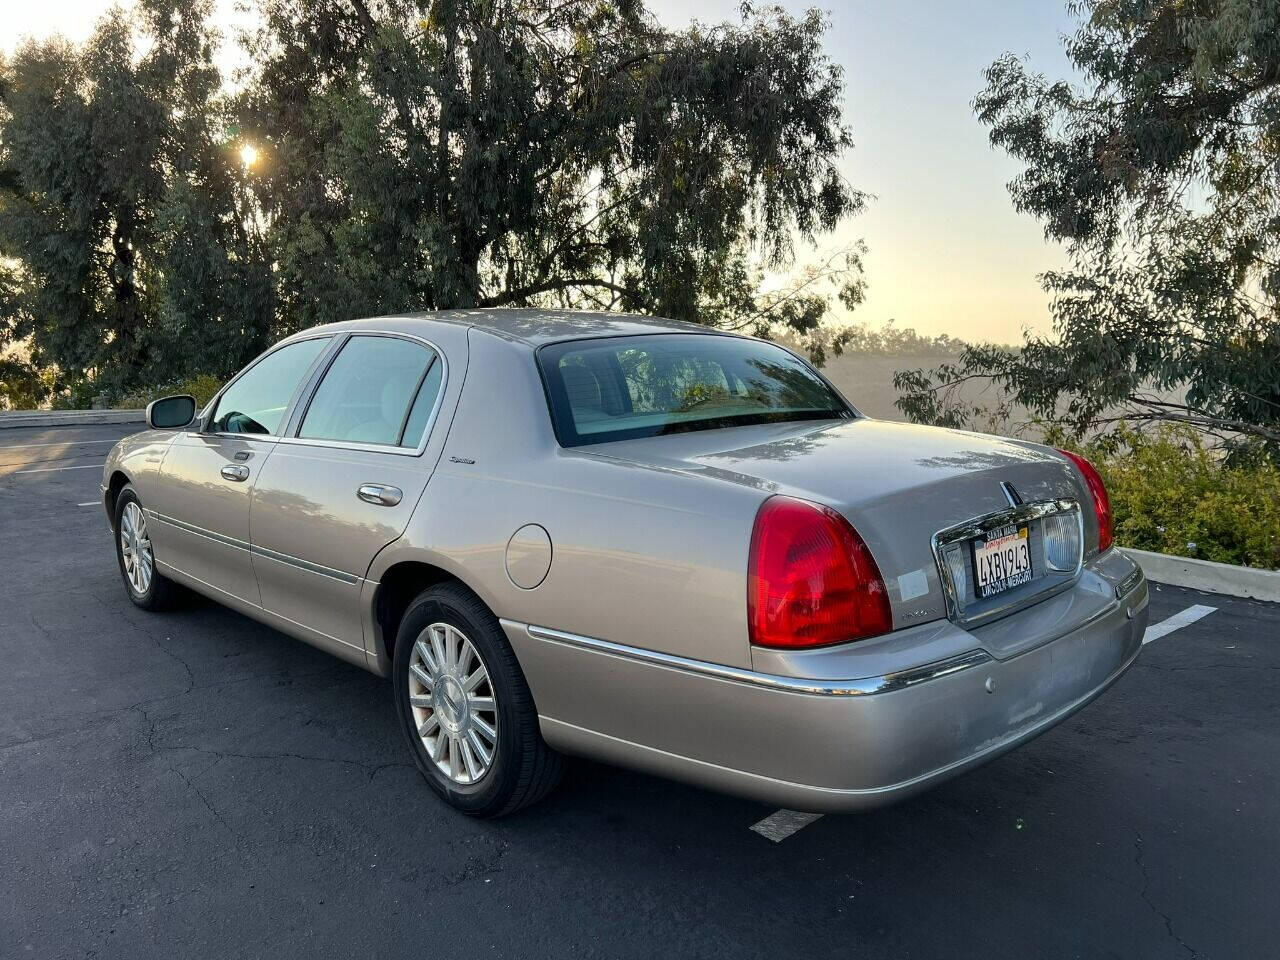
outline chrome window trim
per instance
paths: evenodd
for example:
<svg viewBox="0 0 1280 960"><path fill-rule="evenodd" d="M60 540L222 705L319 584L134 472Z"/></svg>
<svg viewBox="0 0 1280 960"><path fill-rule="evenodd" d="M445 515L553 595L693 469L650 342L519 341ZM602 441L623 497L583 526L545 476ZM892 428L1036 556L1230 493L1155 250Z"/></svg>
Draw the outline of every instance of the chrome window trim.
<svg viewBox="0 0 1280 960"><path fill-rule="evenodd" d="M324 356L323 368L306 379L303 395L297 398L285 420L285 433L277 438L280 444L383 453L407 457L421 457L430 443L447 389L450 367L445 351L434 342L424 337L391 331L361 330L346 331L335 348ZM390 445L315 438L303 438L298 436L312 401L333 363L351 339L362 336L375 336L416 342L432 351L441 365L441 381L433 407L424 426L422 442L415 448Z"/></svg>
<svg viewBox="0 0 1280 960"><path fill-rule="evenodd" d="M931 544L948 611L948 618L962 627L970 627L1006 616L1071 588L1079 579L1083 570L1085 550L1084 545L1083 515L1079 501L1073 498L1060 498L1021 503L1002 510L978 516L941 530L933 535ZM1071 511L1076 514L1081 548L1073 571L1054 571L1062 578L1061 582L1049 588L1011 598L1005 603L994 606L972 616L963 616L943 553L944 547L981 536L991 530L1012 524L1024 523Z"/></svg>
<svg viewBox="0 0 1280 960"><path fill-rule="evenodd" d="M976 650L937 662L889 674L858 679L834 680L795 678L693 659L635 647L548 628L502 619L503 627L524 629L531 638L587 650L606 655L648 663L659 667L703 675L719 680L762 687L786 693L822 696L867 696L895 691L956 673L993 660L985 651Z"/></svg>
<svg viewBox="0 0 1280 960"><path fill-rule="evenodd" d="M768 340L709 328L704 331L673 331L614 334L603 333L587 337L573 337L547 341L533 349L534 362L543 390L548 422L552 428L552 433L559 447L573 450L611 442L607 440L581 440L567 445L563 442L552 385L541 357L543 351L568 344L602 343L609 341L644 338L649 339L685 337L718 337L748 341L779 350L789 355L832 392L835 397L845 404L848 417L835 417L830 420L784 421L777 422L805 422L814 423L864 419L865 417L809 360L782 344Z"/></svg>
<svg viewBox="0 0 1280 960"><path fill-rule="evenodd" d="M291 421L294 408L311 380L317 365L326 359L334 347L332 343L321 351L306 370L298 385L291 395L277 429L270 434L233 433L200 429L185 431L198 436L212 436L239 439L249 438L274 442L281 438L281 430L286 429ZM278 343L264 351L238 372L222 387L199 413L196 423L203 424L206 412L211 419L225 393L255 367L269 356L291 345L315 339L343 340L343 331L329 331L296 335Z"/></svg>
<svg viewBox="0 0 1280 960"><path fill-rule="evenodd" d="M148 518L218 543L242 550L252 555L272 560L345 583L356 584L360 582L360 577L338 570L245 542L147 509L145 512Z"/></svg>

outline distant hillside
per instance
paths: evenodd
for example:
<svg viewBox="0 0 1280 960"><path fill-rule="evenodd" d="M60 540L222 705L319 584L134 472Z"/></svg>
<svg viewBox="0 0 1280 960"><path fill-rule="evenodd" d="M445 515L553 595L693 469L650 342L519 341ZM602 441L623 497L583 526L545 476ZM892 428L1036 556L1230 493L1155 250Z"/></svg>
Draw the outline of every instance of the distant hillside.
<svg viewBox="0 0 1280 960"><path fill-rule="evenodd" d="M823 374L862 412L869 416L882 419L903 420L905 416L893 405L899 395L893 385L894 373L899 370L921 368L930 369L955 359L955 354L939 352L889 355L863 354L853 350L847 350L842 356L829 358L822 369Z"/></svg>
<svg viewBox="0 0 1280 960"><path fill-rule="evenodd" d="M848 349L842 356L829 358L821 371L856 408L866 415L880 419L902 421L906 419L894 404L899 396L892 382L896 371L912 369L934 370L939 364L954 361L957 354L937 351L894 355L863 354ZM981 431L1042 441L1045 428L1030 423L1032 417L1024 407L1014 406L1007 421L980 425ZM999 400L999 390L987 382L975 381L957 388L960 397L968 402L994 408ZM1185 396L1185 388L1170 390L1151 389L1150 393L1163 399L1180 403ZM962 347L958 341L953 341L959 351Z"/></svg>
<svg viewBox="0 0 1280 960"><path fill-rule="evenodd" d="M968 344L964 341L947 335L926 336L909 327L899 328L890 323L878 329L862 325L856 327L841 356L828 355L822 371L863 414L881 419L904 420L904 416L894 405L898 394L892 383L896 371L920 368L931 370L943 363L955 362ZM995 390L989 386L978 384L964 394L976 402L988 396L994 406Z"/></svg>

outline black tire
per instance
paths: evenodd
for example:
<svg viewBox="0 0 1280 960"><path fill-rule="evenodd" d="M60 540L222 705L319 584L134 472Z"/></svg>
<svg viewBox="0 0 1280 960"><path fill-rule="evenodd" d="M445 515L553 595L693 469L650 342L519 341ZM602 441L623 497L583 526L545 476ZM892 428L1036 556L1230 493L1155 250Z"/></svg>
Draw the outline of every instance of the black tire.
<svg viewBox="0 0 1280 960"><path fill-rule="evenodd" d="M129 599L137 606L147 611L158 611L171 608L175 603L180 589L178 585L155 569L153 552L152 572L150 580L145 591L139 592L132 583L126 565L121 530L122 517L129 504L136 504L141 510L142 504L132 485L125 485L118 494L115 506L113 532L119 570Z"/></svg>
<svg viewBox="0 0 1280 960"><path fill-rule="evenodd" d="M559 783L563 770L563 758L547 746L540 734L536 709L522 670L493 613L473 592L457 582L433 586L417 596L402 618L395 643L392 676L395 705L407 743L417 767L433 790L451 806L472 816L498 817L510 814L543 798ZM468 638L486 668L496 710L497 739L488 770L471 784L458 784L435 765L419 732L410 698L410 665L415 643L429 626L440 623L452 626Z"/></svg>

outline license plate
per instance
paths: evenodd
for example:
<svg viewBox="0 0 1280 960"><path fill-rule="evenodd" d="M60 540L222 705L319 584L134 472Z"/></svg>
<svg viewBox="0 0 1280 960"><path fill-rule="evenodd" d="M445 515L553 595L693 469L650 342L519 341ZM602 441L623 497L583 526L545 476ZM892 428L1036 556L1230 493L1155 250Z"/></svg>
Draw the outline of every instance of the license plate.
<svg viewBox="0 0 1280 960"><path fill-rule="evenodd" d="M1030 556L1028 528L1011 525L987 532L985 539L973 541L972 547L975 576L975 591L978 598L986 598L1026 583L1032 579L1032 568Z"/></svg>

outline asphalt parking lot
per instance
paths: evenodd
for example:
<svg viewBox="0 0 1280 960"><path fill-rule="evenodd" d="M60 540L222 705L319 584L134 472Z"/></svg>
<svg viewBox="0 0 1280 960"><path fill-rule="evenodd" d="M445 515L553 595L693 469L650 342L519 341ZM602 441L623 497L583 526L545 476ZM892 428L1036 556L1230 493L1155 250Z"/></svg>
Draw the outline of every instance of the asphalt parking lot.
<svg viewBox="0 0 1280 960"><path fill-rule="evenodd" d="M1100 701L1022 749L910 802L865 815L822 817L775 843L751 828L776 812L761 805L581 761L547 802L505 821L472 821L439 805L409 763L383 681L209 602L195 600L172 614L148 615L127 602L96 487L110 442L136 427L0 429L0 957L377 957L426 956L607 957L1269 957L1280 950L1280 606L1162 587L1153 590L1153 625L1196 607L1214 609L1149 642L1135 667Z"/></svg>

